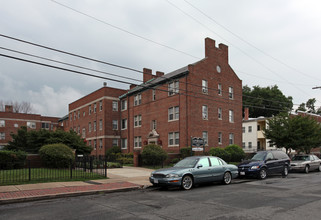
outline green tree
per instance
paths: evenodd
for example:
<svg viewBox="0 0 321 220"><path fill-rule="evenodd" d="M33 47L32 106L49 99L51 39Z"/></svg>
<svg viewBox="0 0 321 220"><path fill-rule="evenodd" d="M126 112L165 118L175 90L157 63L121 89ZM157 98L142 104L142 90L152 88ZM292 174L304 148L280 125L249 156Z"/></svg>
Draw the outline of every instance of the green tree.
<svg viewBox="0 0 321 220"><path fill-rule="evenodd" d="M321 115L321 108L317 108L317 110L315 106L316 100L315 98L313 98L309 99L306 103L301 103L297 110L296 111L296 112L301 111L305 112L310 113Z"/></svg>
<svg viewBox="0 0 321 220"><path fill-rule="evenodd" d="M243 107L249 107L249 115L254 118L262 116L266 117L270 117L274 115L278 115L280 112L292 110L293 104L291 96L286 97L279 89L277 85L265 87L254 86L252 89L246 85L243 88Z"/></svg>
<svg viewBox="0 0 321 220"><path fill-rule="evenodd" d="M287 154L290 148L298 151L302 151L306 153L310 153L311 149L321 146L321 125L317 121L312 118L308 116L291 116L288 114L282 114L268 120L268 128L264 130L264 134L267 139L270 139L270 143L274 146L281 148L285 147Z"/></svg>

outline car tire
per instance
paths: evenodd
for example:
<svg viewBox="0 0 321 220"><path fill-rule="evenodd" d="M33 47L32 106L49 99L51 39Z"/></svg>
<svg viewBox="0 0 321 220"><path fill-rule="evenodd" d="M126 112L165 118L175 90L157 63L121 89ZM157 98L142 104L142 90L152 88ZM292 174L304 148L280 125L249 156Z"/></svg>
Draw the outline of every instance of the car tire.
<svg viewBox="0 0 321 220"><path fill-rule="evenodd" d="M287 177L288 175L289 169L288 171L288 167L289 166L285 165L283 171L282 170L282 175L283 177Z"/></svg>
<svg viewBox="0 0 321 220"><path fill-rule="evenodd" d="M193 180L192 176L188 175L186 175L182 178L181 185L182 189L186 190L190 190L192 188L193 184Z"/></svg>
<svg viewBox="0 0 321 220"><path fill-rule="evenodd" d="M223 184L227 185L231 183L232 179L232 176L230 172L225 172L223 176Z"/></svg>
<svg viewBox="0 0 321 220"><path fill-rule="evenodd" d="M321 172L321 164L319 164L318 169L319 172Z"/></svg>
<svg viewBox="0 0 321 220"><path fill-rule="evenodd" d="M307 175L309 172L309 166L307 164L304 169L304 171Z"/></svg>
<svg viewBox="0 0 321 220"><path fill-rule="evenodd" d="M259 172L258 177L260 180L266 179L267 175L267 171L266 168L262 168Z"/></svg>

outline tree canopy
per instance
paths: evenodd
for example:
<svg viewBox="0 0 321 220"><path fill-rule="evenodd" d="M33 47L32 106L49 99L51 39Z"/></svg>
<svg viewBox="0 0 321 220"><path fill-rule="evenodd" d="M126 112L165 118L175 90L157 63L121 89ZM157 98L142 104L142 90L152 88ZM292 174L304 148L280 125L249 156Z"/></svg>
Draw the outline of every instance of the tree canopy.
<svg viewBox="0 0 321 220"><path fill-rule="evenodd" d="M316 99L314 98L309 99L306 103L301 103L296 111L297 113L297 111L301 111L315 114L321 115L321 107L316 109L315 105L316 101Z"/></svg>
<svg viewBox="0 0 321 220"><path fill-rule="evenodd" d="M253 86L253 89L252 89L246 85L243 88L243 108L249 108L249 113L250 117L255 118L262 116L266 117L270 117L276 115L277 115L281 112L287 112L292 110L293 104L291 96L286 97L279 89L277 85L265 87Z"/></svg>
<svg viewBox="0 0 321 220"><path fill-rule="evenodd" d="M29 130L28 132L27 127L23 126L18 130L17 134L10 134L13 140L8 143L5 149L12 150L20 150L25 151L29 153L37 153L41 147L45 145L52 144L61 143L66 145L72 149L75 149L77 154L89 154L92 150L92 148L86 145L85 141L75 132L73 131L66 132L58 128L56 131L49 131L44 129L38 130Z"/></svg>
<svg viewBox="0 0 321 220"><path fill-rule="evenodd" d="M287 152L291 149L301 152L310 153L311 149L321 146L321 125L315 120L309 116L294 116L287 114L281 114L268 120L268 128L264 129L264 134L267 139L269 139L271 144L279 148L285 148Z"/></svg>

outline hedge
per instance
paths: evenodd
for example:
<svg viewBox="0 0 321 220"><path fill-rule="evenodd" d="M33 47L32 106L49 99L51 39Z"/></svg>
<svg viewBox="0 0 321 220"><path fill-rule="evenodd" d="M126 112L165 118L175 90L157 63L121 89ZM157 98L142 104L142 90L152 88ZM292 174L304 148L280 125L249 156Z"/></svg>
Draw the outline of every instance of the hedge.
<svg viewBox="0 0 321 220"><path fill-rule="evenodd" d="M70 164L74 162L75 158L75 156L71 148L70 149L67 145L61 144L51 144L49 145L44 145L44 146L40 148L39 152L40 156L47 167L54 168L68 168Z"/></svg>
<svg viewBox="0 0 321 220"><path fill-rule="evenodd" d="M0 152L0 169L13 169L22 168L24 167L27 155L27 153L23 151L15 151L7 150L3 150L1 151Z"/></svg>

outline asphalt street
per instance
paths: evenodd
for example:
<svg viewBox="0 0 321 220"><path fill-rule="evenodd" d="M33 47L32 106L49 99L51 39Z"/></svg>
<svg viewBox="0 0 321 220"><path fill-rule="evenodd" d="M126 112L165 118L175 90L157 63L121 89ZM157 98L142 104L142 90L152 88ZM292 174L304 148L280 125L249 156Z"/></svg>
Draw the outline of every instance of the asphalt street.
<svg viewBox="0 0 321 220"><path fill-rule="evenodd" d="M8 220L15 219L114 219L283 219L306 219L320 219L321 213L321 173L317 172L312 172L308 174L298 173L290 173L287 178L283 178L279 175L274 176L262 181L252 179L238 180L234 180L231 185L211 184L198 186L188 191L183 191L177 188L168 189L152 188L138 190L127 192L74 197L5 205L0 206L0 219L4 219Z"/></svg>

